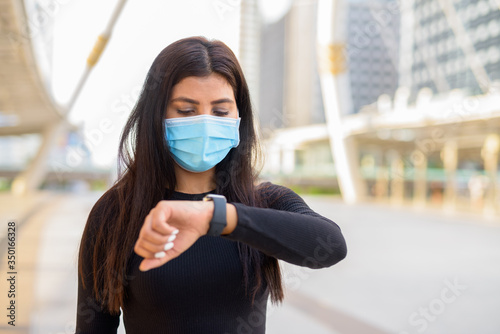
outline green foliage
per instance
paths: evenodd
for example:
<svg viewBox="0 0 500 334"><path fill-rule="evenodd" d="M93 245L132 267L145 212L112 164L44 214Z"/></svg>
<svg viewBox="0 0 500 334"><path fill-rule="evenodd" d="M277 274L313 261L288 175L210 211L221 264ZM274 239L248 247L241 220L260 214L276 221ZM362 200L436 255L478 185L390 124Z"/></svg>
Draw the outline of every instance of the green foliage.
<svg viewBox="0 0 500 334"><path fill-rule="evenodd" d="M0 177L0 192L6 191L10 191L11 187L12 180L10 180L6 178Z"/></svg>
<svg viewBox="0 0 500 334"><path fill-rule="evenodd" d="M340 191L338 187L331 187L327 186L323 187L317 186L308 186L290 185L288 187L298 194L305 195L340 195Z"/></svg>
<svg viewBox="0 0 500 334"><path fill-rule="evenodd" d="M103 191L107 190L109 186L105 180L94 180L90 183L90 187L92 191Z"/></svg>

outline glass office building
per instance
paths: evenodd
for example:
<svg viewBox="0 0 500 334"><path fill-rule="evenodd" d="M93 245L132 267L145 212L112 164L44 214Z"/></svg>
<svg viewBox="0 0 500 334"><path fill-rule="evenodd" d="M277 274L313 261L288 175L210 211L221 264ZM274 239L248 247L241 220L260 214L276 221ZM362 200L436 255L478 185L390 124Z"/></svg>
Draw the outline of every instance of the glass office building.
<svg viewBox="0 0 500 334"><path fill-rule="evenodd" d="M429 87L435 94L444 93L454 89L460 89L471 95L487 93L496 82L500 80L500 7L497 0L458 0L450 1L428 0L409 0L402 5L402 19L400 61L400 85L410 88L411 95L414 99L422 87Z"/></svg>
<svg viewBox="0 0 500 334"><path fill-rule="evenodd" d="M352 1L348 1L347 40L346 50L349 72L350 85L352 100L352 109L349 113L357 113L363 106L375 103L380 95L387 94L392 97L398 86L399 40L400 13L397 3L393 1Z"/></svg>

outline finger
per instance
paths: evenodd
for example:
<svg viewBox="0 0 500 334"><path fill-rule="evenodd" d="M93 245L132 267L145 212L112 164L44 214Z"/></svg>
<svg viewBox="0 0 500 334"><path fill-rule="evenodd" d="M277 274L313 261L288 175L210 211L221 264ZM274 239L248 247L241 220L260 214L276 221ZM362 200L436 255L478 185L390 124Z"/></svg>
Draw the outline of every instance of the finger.
<svg viewBox="0 0 500 334"><path fill-rule="evenodd" d="M168 224L168 219L170 216L172 210L170 206L163 204L165 205L159 205L152 210L150 214L151 216L150 221L150 225L153 230L163 235L171 234L178 229Z"/></svg>
<svg viewBox="0 0 500 334"><path fill-rule="evenodd" d="M175 251L175 249L171 249L170 251L162 252L162 253L166 254L161 257L153 258L146 258L142 260L138 268L142 271L147 271L151 269L159 267L163 265L169 261L177 257L182 253Z"/></svg>
<svg viewBox="0 0 500 334"><path fill-rule="evenodd" d="M163 250L166 243L168 243L168 241L156 243L153 243L145 239L142 239L137 241L139 247L147 251L152 253L156 253ZM152 256L147 256L150 257Z"/></svg>
<svg viewBox="0 0 500 334"><path fill-rule="evenodd" d="M147 271L154 268L162 266L162 265L167 262L161 258L155 258L151 259L146 259L142 260L139 266L139 270L143 271Z"/></svg>
<svg viewBox="0 0 500 334"><path fill-rule="evenodd" d="M153 258L156 253L169 250L173 247L174 243L173 243L176 238L176 234L171 234L173 235L161 236L159 239L161 240L158 242L151 242L143 237L138 239L134 248L134 250L137 254L142 256L146 258Z"/></svg>
<svg viewBox="0 0 500 334"><path fill-rule="evenodd" d="M170 250L174 247L174 243L173 242L169 242L164 245L157 247L152 250L144 247L142 245L138 245L134 248L134 252L145 259L156 259L163 258L169 250Z"/></svg>
<svg viewBox="0 0 500 334"><path fill-rule="evenodd" d="M164 235L152 230L146 230L141 234L140 235L139 240L145 240L153 244L158 244L158 245L167 243L167 242L175 240L177 233Z"/></svg>
<svg viewBox="0 0 500 334"><path fill-rule="evenodd" d="M151 258L146 258L141 261L139 268L142 271L146 271L163 265L167 262L176 257L179 255L178 253L174 255L167 256L170 252L165 251L162 251L155 253L153 257Z"/></svg>
<svg viewBox="0 0 500 334"><path fill-rule="evenodd" d="M155 258L155 253L159 252L157 250L153 251L149 250L141 245L143 244L141 243L137 243L134 248L134 252L138 255L144 258Z"/></svg>

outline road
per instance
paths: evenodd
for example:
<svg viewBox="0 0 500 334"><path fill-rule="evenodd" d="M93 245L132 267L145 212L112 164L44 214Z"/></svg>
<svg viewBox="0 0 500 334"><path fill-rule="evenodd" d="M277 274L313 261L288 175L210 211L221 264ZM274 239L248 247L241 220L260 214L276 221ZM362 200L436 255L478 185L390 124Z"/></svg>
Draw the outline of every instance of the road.
<svg viewBox="0 0 500 334"><path fill-rule="evenodd" d="M418 211L408 208L372 204L348 205L333 197L303 197L313 209L337 222L342 229L348 245L348 256L344 261L328 269L311 270L282 263L286 289L285 302L279 307L269 306L267 327L269 334L325 334L393 333L400 334L432 333L439 334L500 333L500 223L471 215L447 215L434 211ZM0 325L0 333L36 333L51 334L74 333L76 310L76 265L79 240L89 211L100 193L69 194L65 193L41 193L29 198L14 198L6 194L0 194L0 215L5 231L0 231L0 237L4 240L7 222L15 219L17 226L17 291L16 328L8 327L5 315ZM3 274L0 297L1 305L7 305L7 290L6 245L3 240L0 244L0 266ZM126 333L121 324L119 333Z"/></svg>

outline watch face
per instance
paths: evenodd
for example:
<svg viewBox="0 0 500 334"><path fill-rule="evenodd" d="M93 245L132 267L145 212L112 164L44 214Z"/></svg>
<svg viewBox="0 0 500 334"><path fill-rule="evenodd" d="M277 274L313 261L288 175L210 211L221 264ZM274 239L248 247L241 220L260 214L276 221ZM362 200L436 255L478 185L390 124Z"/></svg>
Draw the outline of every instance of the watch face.
<svg viewBox="0 0 500 334"><path fill-rule="evenodd" d="M205 201L210 201L216 199L222 199L226 200L225 196L221 195L213 194L208 194L202 199Z"/></svg>
<svg viewBox="0 0 500 334"><path fill-rule="evenodd" d="M210 222L209 232L206 234L214 236L219 236L222 232L224 228L227 224L226 217L226 199L223 195L208 194L205 198L207 201L212 200L214 203L214 209L213 216Z"/></svg>
<svg viewBox="0 0 500 334"><path fill-rule="evenodd" d="M207 197L214 198L218 198L225 199L225 196L221 195L213 194L208 194Z"/></svg>

